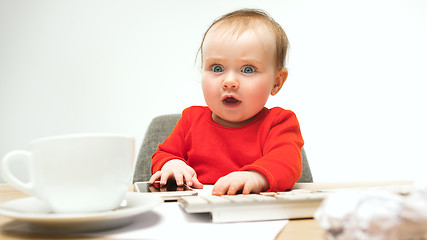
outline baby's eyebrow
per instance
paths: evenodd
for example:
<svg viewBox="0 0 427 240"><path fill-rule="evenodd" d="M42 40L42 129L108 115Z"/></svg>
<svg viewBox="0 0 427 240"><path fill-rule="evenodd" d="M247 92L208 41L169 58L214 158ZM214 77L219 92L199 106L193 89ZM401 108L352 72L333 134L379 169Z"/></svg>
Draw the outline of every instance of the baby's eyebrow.
<svg viewBox="0 0 427 240"><path fill-rule="evenodd" d="M252 58L248 57L250 58L240 58L239 60L243 62L247 62L260 64L264 63L264 62L256 58Z"/></svg>
<svg viewBox="0 0 427 240"><path fill-rule="evenodd" d="M250 63L261 64L265 63L263 61L256 58L248 57L244 57L246 58L240 58L239 57L238 62L243 64ZM204 59L204 62L226 62L230 60L228 58L220 57L208 57Z"/></svg>
<svg viewBox="0 0 427 240"><path fill-rule="evenodd" d="M223 61L227 60L227 58L221 57L208 57L203 60L206 62L212 62Z"/></svg>

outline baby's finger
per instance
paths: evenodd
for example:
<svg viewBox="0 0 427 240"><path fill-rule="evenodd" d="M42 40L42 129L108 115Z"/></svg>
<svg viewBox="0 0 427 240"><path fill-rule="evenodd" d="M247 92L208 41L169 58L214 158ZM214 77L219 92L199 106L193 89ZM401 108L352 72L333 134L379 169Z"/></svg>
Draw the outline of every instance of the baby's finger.
<svg viewBox="0 0 427 240"><path fill-rule="evenodd" d="M186 172L185 174L184 172L184 179L187 185L191 187L193 184L192 179L192 175L190 173Z"/></svg>
<svg viewBox="0 0 427 240"><path fill-rule="evenodd" d="M230 184L229 189L228 187L227 195L235 195L239 192L238 191L242 190L243 186L244 188L244 183L238 182L234 182Z"/></svg>
<svg viewBox="0 0 427 240"><path fill-rule="evenodd" d="M252 192L253 188L253 184L249 183L247 183L243 186L243 190L242 193L245 194L250 194Z"/></svg>
<svg viewBox="0 0 427 240"><path fill-rule="evenodd" d="M149 180L149 184L152 184L158 179L162 176L162 172L161 171L157 171L157 172L153 174Z"/></svg>
<svg viewBox="0 0 427 240"><path fill-rule="evenodd" d="M183 176L181 172L178 173L176 172L175 171L174 176L177 186L182 186L184 184L183 180Z"/></svg>
<svg viewBox="0 0 427 240"><path fill-rule="evenodd" d="M229 183L229 182L223 180L223 178L220 178L215 184L213 189L212 191L212 195L218 195L218 196L226 194L228 190L230 184Z"/></svg>
<svg viewBox="0 0 427 240"><path fill-rule="evenodd" d="M200 182L197 178L197 177L196 173L192 178L192 187L197 189L201 189L203 188L203 184L201 183Z"/></svg>
<svg viewBox="0 0 427 240"><path fill-rule="evenodd" d="M160 185L166 185L168 180L170 177L172 173L170 172L166 172L162 174L160 180Z"/></svg>

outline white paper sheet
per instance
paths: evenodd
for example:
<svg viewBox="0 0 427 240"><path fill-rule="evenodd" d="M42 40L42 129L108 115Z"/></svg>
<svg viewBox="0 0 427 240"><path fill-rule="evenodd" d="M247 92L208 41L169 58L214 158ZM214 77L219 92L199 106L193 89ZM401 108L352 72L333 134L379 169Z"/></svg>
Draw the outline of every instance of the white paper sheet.
<svg viewBox="0 0 427 240"><path fill-rule="evenodd" d="M265 221L237 223L212 223L211 218L209 214L189 214L183 211L177 202L166 202L153 210L137 217L131 225L114 230L92 233L91 236L100 237L106 237L116 239L185 239L187 240L198 239L274 239L287 223L287 220Z"/></svg>
<svg viewBox="0 0 427 240"><path fill-rule="evenodd" d="M99 237L107 237L117 239L184 239L188 240L197 239L263 239L274 239L289 221L285 220L250 222L234 223L212 223L211 217L209 213L189 214L182 210L177 202L166 202L153 210L136 218L132 225L123 228L110 231L97 233L92 235ZM213 185L205 185L203 189L196 189L199 196L211 195Z"/></svg>

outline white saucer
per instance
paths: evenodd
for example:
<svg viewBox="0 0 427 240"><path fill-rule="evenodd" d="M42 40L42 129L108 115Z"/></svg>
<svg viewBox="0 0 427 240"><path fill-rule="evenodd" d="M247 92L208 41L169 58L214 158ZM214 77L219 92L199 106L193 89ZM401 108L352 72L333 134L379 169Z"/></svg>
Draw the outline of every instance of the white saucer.
<svg viewBox="0 0 427 240"><path fill-rule="evenodd" d="M164 202L160 197L143 195L138 193L129 192L118 209L109 211L89 213L53 213L47 204L37 198L31 197L18 199L6 202L0 205L0 214L21 221L28 223L40 230L58 232L75 232L92 231L104 229L108 229L120 227L131 223L137 215L150 210Z"/></svg>

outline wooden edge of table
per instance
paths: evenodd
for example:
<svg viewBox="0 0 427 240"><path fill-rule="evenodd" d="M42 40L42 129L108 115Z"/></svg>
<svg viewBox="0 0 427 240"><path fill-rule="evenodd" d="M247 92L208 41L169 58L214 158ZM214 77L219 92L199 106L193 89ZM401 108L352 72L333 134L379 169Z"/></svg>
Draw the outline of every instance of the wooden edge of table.
<svg viewBox="0 0 427 240"><path fill-rule="evenodd" d="M326 235L324 230L320 227L315 219L297 219L293 220L290 220L284 228L280 232L276 237L276 240L319 240L326 239Z"/></svg>

